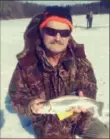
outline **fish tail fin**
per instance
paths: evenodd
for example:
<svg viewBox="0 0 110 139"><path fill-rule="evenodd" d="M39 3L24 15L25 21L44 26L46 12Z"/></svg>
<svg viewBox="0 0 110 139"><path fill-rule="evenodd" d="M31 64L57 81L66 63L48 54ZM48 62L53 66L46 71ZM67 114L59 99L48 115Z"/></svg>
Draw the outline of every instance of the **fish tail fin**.
<svg viewBox="0 0 110 139"><path fill-rule="evenodd" d="M104 106L104 103L102 102L98 102L98 112L101 117L102 115L102 110Z"/></svg>

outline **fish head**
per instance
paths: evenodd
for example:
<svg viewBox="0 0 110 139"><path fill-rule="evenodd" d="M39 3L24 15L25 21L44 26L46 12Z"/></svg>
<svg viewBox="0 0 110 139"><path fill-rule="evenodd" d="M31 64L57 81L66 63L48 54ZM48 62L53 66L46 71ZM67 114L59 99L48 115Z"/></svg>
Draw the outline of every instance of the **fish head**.
<svg viewBox="0 0 110 139"><path fill-rule="evenodd" d="M42 108L41 108L36 112L39 114L51 114L49 113L54 114L55 114L54 110L53 112L52 109L51 105L49 101L44 101L46 102L41 102L41 104L43 104Z"/></svg>

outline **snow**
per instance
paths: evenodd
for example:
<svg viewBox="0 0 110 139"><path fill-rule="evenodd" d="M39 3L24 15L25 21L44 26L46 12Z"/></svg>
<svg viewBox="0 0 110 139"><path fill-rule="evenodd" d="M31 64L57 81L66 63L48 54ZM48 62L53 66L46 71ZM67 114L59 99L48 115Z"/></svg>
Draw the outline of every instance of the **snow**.
<svg viewBox="0 0 110 139"><path fill-rule="evenodd" d="M34 138L33 134L31 134L32 132L31 122L25 117L21 117L18 115L12 110L7 96L8 88L12 74L15 68L17 62L16 55L18 53L23 50L24 45L23 34L27 26L31 19L26 19L6 20L2 20L1 23L1 108L3 111L3 117L5 117L1 120L4 121L1 130L1 138ZM94 15L93 24L93 28L91 29L86 29L86 20L85 15L75 16L73 16L73 22L74 26L72 34L74 38L78 43L82 43L85 45L85 49L87 57L91 62L97 79L98 89L97 96L97 100L100 101L104 102L104 107L103 111L102 120L108 127L109 125L109 14L104 14L100 15Z"/></svg>

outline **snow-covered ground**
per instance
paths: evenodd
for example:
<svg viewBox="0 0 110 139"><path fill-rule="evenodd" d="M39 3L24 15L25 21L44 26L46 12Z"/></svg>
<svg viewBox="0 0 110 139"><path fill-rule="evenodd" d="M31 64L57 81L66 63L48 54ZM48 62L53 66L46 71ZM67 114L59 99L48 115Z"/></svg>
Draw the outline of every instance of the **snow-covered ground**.
<svg viewBox="0 0 110 139"><path fill-rule="evenodd" d="M4 118L4 123L2 128L1 129L1 138L32 138L35 137L31 134L30 134L32 127L28 125L30 125L30 121L29 121L25 118L19 118L17 114L12 111L10 106L8 103L8 98L6 99L9 83L14 69L17 62L16 58L16 54L20 52L23 48L24 44L23 43L23 34L27 26L31 19L16 19L18 20L14 20L2 21L1 24L1 109L3 110ZM103 122L107 124L108 127L109 123L109 16L110 15L107 14L103 15L94 15L93 25L93 29L86 29L86 22L85 15L79 16L73 16L73 23L75 27L73 30L72 34L74 38L77 42L85 44L85 49L87 56L87 57L91 62L93 66L97 80L98 86L97 100L99 101L103 101L104 103L103 116L102 115ZM23 125L25 126L23 129Z"/></svg>

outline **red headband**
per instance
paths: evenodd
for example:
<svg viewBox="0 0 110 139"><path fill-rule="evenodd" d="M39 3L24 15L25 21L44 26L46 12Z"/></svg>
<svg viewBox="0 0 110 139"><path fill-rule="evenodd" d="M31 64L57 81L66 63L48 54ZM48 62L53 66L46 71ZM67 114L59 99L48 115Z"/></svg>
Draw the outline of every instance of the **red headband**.
<svg viewBox="0 0 110 139"><path fill-rule="evenodd" d="M40 29L44 28L47 24L49 21L54 21L52 20L56 21L68 24L71 30L72 30L72 24L68 19L56 16L51 16L49 17L40 24Z"/></svg>

